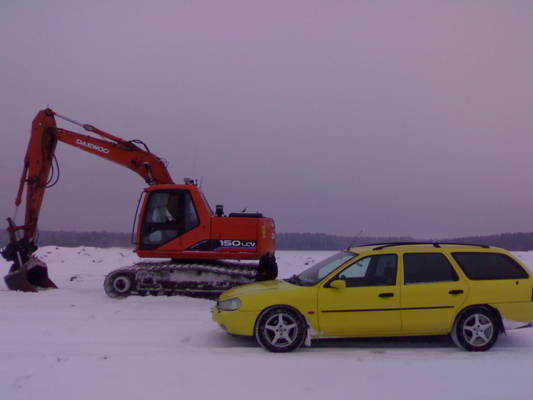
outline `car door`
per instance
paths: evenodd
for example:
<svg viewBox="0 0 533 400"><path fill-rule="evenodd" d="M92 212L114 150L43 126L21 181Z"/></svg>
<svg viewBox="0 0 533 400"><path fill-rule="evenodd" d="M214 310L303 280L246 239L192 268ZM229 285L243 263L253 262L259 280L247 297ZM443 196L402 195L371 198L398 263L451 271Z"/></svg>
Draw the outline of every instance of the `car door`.
<svg viewBox="0 0 533 400"><path fill-rule="evenodd" d="M403 279L401 286L401 308L402 328L405 333L418 334L444 334L450 332L457 310L466 299L468 287L454 269L447 256L439 252L403 253L402 260Z"/></svg>
<svg viewBox="0 0 533 400"><path fill-rule="evenodd" d="M397 254L381 254L361 258L338 272L321 285L318 291L318 314L320 331L322 336L352 337L363 336L378 336L396 333L401 331L400 300L400 291L397 284ZM331 287L331 282L342 279L346 284L346 288L337 288Z"/></svg>

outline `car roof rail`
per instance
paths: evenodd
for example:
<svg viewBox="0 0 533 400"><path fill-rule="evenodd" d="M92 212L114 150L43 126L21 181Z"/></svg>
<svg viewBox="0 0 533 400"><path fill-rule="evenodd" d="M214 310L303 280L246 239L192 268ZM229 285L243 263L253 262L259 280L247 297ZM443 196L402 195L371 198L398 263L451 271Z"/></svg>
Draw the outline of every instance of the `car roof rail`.
<svg viewBox="0 0 533 400"><path fill-rule="evenodd" d="M490 248L492 246L485 244L476 244L472 243L456 242L439 242L439 244L444 245L456 245L469 246L486 248Z"/></svg>
<svg viewBox="0 0 533 400"><path fill-rule="evenodd" d="M467 243L449 242L419 242L413 241L411 242L396 242L374 243L361 245L356 247L373 246L377 246L372 249L375 250L380 250L386 248L397 246L408 245L422 245L424 244L429 245L433 245L434 247L439 248L443 245L454 245L469 246L486 248L490 248L490 245L480 244Z"/></svg>

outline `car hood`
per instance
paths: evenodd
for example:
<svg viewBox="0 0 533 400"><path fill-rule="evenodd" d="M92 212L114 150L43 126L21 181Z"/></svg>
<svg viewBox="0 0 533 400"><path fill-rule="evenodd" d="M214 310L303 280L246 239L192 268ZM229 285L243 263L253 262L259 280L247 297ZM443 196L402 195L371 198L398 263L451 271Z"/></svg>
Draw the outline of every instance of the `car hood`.
<svg viewBox="0 0 533 400"><path fill-rule="evenodd" d="M276 290L296 290L300 287L281 280L272 280L270 281L264 281L245 285L236 287L229 290L223 293L220 297L220 299L224 299L246 295L261 293Z"/></svg>

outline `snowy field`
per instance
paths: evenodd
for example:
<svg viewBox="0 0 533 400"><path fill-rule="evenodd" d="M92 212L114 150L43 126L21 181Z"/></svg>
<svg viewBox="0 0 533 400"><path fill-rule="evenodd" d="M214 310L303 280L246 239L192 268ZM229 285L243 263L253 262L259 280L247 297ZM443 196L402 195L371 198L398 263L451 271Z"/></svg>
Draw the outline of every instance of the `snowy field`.
<svg viewBox="0 0 533 400"><path fill-rule="evenodd" d="M212 301L179 297L135 297L119 300L108 298L102 288L103 277L110 271L138 260L129 250L115 249L42 247L37 253L48 263L50 276L61 289L37 293L8 292L2 279L0 286L0 399L12 400L21 399L103 399L270 399L478 399L533 400L533 329L519 329L502 336L491 351L484 353L469 353L459 350L446 337L379 340L336 340L313 342L313 347L287 354L271 354L259 348L254 341L227 335L210 319ZM305 265L326 257L331 252L299 252L279 251L280 277L285 278L304 269ZM516 253L533 271L533 252ZM1 274L5 275L9 266L3 259L0 263Z"/></svg>

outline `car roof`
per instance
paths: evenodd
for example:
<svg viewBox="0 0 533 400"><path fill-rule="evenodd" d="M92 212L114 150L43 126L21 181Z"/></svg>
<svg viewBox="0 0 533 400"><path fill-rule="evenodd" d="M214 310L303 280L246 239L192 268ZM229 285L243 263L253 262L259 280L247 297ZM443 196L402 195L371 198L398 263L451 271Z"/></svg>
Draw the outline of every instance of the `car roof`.
<svg viewBox="0 0 533 400"><path fill-rule="evenodd" d="M477 251L484 252L488 250L492 252L499 251L504 251L506 250L483 244L461 243L426 242L385 242L383 243L375 243L360 245L348 248L348 251L359 254L373 251L386 250L390 249L394 250L411 251L430 250L434 251L440 249L463 251Z"/></svg>

